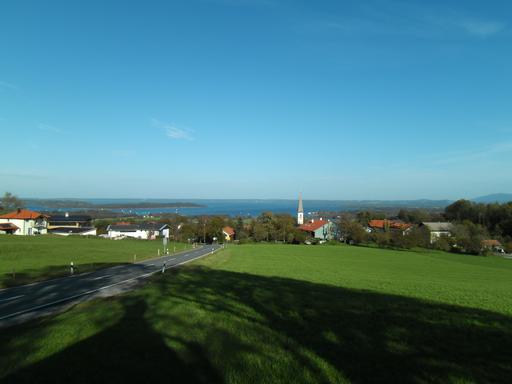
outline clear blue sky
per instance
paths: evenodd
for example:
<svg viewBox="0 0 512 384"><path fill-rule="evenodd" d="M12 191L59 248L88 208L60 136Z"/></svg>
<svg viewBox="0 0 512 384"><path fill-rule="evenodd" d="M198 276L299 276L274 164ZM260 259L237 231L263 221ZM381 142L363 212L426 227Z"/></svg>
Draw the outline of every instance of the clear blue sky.
<svg viewBox="0 0 512 384"><path fill-rule="evenodd" d="M309 199L383 199L472 197L493 192L512 192L512 1L314 1L280 0L88 1L40 1L6 0L0 6L0 122L2 157L0 168L0 192L9 191L27 197L281 198L295 198L300 190Z"/></svg>

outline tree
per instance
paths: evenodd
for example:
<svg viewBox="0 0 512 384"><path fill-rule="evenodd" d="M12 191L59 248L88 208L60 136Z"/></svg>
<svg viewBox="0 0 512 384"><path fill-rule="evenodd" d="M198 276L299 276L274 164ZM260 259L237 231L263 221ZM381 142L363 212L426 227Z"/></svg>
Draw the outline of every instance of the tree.
<svg viewBox="0 0 512 384"><path fill-rule="evenodd" d="M473 254L479 254L482 249L482 240L488 238L488 234L485 228L479 224L475 224L467 220L460 224L455 224L453 232L455 237L457 248L463 252Z"/></svg>
<svg viewBox="0 0 512 384"><path fill-rule="evenodd" d="M0 210L6 211L10 211L15 210L24 206L23 201L16 196L9 192L5 192L5 194L4 195L0 201Z"/></svg>
<svg viewBox="0 0 512 384"><path fill-rule="evenodd" d="M400 209L400 210L397 216L401 220L405 222L418 224L425 221L429 221L430 217L429 213L424 210L418 209L409 210L405 209Z"/></svg>
<svg viewBox="0 0 512 384"><path fill-rule="evenodd" d="M350 222L345 222L343 229L343 234L347 242L355 244L361 244L367 242L368 234L362 225L355 221Z"/></svg>

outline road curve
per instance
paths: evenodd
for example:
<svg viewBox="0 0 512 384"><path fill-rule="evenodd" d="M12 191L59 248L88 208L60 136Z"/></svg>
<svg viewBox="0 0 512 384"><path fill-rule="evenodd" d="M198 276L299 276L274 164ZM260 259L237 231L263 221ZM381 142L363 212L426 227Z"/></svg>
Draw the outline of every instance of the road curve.
<svg viewBox="0 0 512 384"><path fill-rule="evenodd" d="M133 287L142 280L157 272L161 272L165 262L166 269L173 268L210 254L219 249L220 245L207 245L175 255L170 255L133 264L125 264L103 269L93 272L61 278L0 290L0 327L20 323L29 319L58 311L78 302L102 296L109 296L123 292Z"/></svg>

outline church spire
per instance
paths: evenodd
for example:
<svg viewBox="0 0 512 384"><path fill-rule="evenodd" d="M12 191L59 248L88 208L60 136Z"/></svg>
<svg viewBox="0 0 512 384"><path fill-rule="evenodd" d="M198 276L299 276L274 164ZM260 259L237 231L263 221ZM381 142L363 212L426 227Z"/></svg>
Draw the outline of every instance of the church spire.
<svg viewBox="0 0 512 384"><path fill-rule="evenodd" d="M304 223L304 212L303 207L302 196L303 195L299 194L299 199L297 213L297 224L299 225L303 225Z"/></svg>

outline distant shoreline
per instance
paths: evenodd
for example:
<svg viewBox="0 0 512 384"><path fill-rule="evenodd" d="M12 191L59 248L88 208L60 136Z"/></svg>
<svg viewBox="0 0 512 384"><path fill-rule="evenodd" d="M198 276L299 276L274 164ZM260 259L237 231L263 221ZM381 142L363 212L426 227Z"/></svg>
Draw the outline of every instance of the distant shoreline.
<svg viewBox="0 0 512 384"><path fill-rule="evenodd" d="M50 209L92 209L96 210L107 209L146 209L169 208L205 208L205 205L188 202L174 202L170 203L162 202L142 202L110 203L92 203L84 201L64 200L43 200L27 199L23 201L27 205L36 205Z"/></svg>

